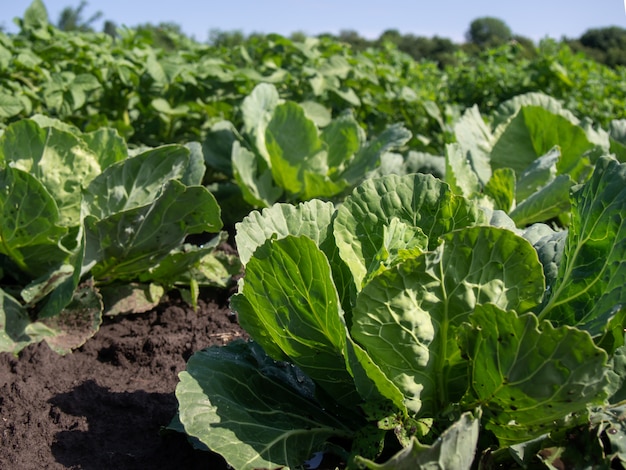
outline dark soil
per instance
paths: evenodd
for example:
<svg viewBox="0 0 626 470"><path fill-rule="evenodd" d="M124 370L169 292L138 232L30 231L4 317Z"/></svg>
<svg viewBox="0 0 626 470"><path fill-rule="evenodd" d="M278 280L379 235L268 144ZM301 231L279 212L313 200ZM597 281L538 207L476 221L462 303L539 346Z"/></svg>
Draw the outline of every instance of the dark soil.
<svg viewBox="0 0 626 470"><path fill-rule="evenodd" d="M176 433L160 434L161 428L167 425L176 413L177 403L174 393L178 380L177 374L185 369L186 361L194 352L211 345L222 345L246 335L230 315L225 294L204 295L196 312L178 297L171 297L154 310L147 313L106 318L97 334L83 346L66 356L58 356L44 343L27 346L17 357L6 353L0 354L0 469L22 470L47 469L121 470L131 469L228 469L221 456L193 449L184 436Z"/></svg>

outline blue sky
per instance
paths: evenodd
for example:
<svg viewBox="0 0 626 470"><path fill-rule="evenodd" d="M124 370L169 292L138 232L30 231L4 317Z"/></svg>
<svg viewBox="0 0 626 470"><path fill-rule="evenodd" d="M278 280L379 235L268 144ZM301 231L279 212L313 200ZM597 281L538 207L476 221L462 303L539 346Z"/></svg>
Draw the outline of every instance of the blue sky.
<svg viewBox="0 0 626 470"><path fill-rule="evenodd" d="M200 41L206 40L210 29L241 30L247 34L253 32L273 32L286 35L298 30L313 35L325 32L336 34L343 29L352 29L369 38L377 37L386 29L394 28L405 34L410 33L425 36L439 35L461 43L472 19L485 16L493 16L504 20L515 33L538 40L547 36L559 39L564 36L570 38L578 37L589 28L612 26L626 27L626 0L430 0L426 1L374 0L216 0L88 0L85 17L101 10L105 19L109 19L120 25L134 26L143 23L155 23L171 21L180 24L185 32ZM11 32L16 32L12 21L15 16L21 17L31 0L3 0L0 10L0 23ZM67 6L78 6L81 0L43 0L52 21L56 22L62 9ZM101 30L101 22L95 26Z"/></svg>

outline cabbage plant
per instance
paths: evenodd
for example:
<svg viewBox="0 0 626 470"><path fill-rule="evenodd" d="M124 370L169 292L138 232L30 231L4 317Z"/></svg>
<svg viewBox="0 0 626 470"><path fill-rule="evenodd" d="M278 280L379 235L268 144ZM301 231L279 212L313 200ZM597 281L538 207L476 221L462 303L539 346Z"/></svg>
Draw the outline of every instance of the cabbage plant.
<svg viewBox="0 0 626 470"><path fill-rule="evenodd" d="M194 247L183 244L187 235L208 232L218 232L221 227L220 209L211 193L201 183L205 169L200 146L169 145L130 154L125 143L113 129L102 129L89 133L83 133L68 125L39 116L11 124L0 138L0 326L0 351L18 351L27 344L44 339L57 351L66 352L80 345L98 329L104 307L101 294L107 286L134 281L168 287L180 281L197 282L189 272L218 264L211 258L216 246ZM155 293L159 290L146 288L145 292ZM217 273L208 278L220 278Z"/></svg>
<svg viewBox="0 0 626 470"><path fill-rule="evenodd" d="M571 224L560 232L540 223L521 230L502 212L485 213L475 201L454 193L448 185L430 175L387 176L362 182L341 205L314 200L297 205L279 204L249 215L237 227L237 245L246 271L231 305L253 340L202 350L191 356L176 391L179 404L179 424L198 446L220 453L234 469L301 467L316 452L336 453L350 466L377 468L469 468L477 462L522 467L551 454L566 460L578 451L571 437L584 432L603 462L626 458L619 440L625 438L619 420L623 398L626 231L626 166L607 156L599 158L590 181L571 190Z"/></svg>
<svg viewBox="0 0 626 470"><path fill-rule="evenodd" d="M390 151L405 146L412 134L399 124L393 125L368 141L364 131L351 113L345 113L332 120L328 110L321 105L313 102L298 103L281 99L275 86L268 84L259 84L243 101L241 107L243 126L239 131L228 121L219 122L213 126L204 143L205 158L210 169L214 172L220 172L229 178L227 185L236 185L241 194L241 199L251 207L259 208L268 207L279 201L295 202L318 198L329 199L343 194L359 183L380 164L381 156Z"/></svg>
<svg viewBox="0 0 626 470"><path fill-rule="evenodd" d="M536 222L556 222L562 226L568 226L570 213L570 188L588 180L599 157L610 152L620 161L626 161L623 144L619 140L623 134L623 122L613 121L608 132L592 125L588 119L580 120L569 111L556 99L541 93L529 93L516 96L501 104L491 120L491 124L486 124L477 106L467 109L453 127L457 142L446 145L445 160L446 164L445 179L456 193L481 200L484 205L506 211L520 228Z"/></svg>

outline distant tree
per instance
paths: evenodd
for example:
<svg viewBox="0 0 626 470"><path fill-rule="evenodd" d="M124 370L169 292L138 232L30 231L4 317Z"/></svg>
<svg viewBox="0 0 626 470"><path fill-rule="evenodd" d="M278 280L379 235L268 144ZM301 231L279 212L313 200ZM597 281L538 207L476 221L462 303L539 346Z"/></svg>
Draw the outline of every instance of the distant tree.
<svg viewBox="0 0 626 470"><path fill-rule="evenodd" d="M295 31L290 34L289 39L293 41L294 42L304 42L306 39L308 35L303 31Z"/></svg>
<svg viewBox="0 0 626 470"><path fill-rule="evenodd" d="M466 40L471 43L483 48L493 47L501 45L509 41L513 38L512 32L508 25L503 21L497 18L489 17L482 17L472 21L466 35Z"/></svg>
<svg viewBox="0 0 626 470"><path fill-rule="evenodd" d="M337 38L339 41L350 44L354 50L361 51L366 49L372 44L369 40L361 36L357 31L353 30L341 30Z"/></svg>
<svg viewBox="0 0 626 470"><path fill-rule="evenodd" d="M399 47L402 40L402 34L396 29L388 29L383 32L379 37L377 41L380 46L386 42L392 43Z"/></svg>
<svg viewBox="0 0 626 470"><path fill-rule="evenodd" d="M597 28L587 30L580 38L581 45L588 47L605 51L608 51L615 48L626 48L626 29L614 26L613 27Z"/></svg>
<svg viewBox="0 0 626 470"><path fill-rule="evenodd" d="M450 64L453 60L453 54L460 48L449 39L436 36L432 38L410 34L403 35L397 29L389 29L382 33L376 42L377 46L382 46L386 43L392 43L400 50L411 56L416 60L420 60L425 59L437 62L441 67Z"/></svg>
<svg viewBox="0 0 626 470"><path fill-rule="evenodd" d="M626 65L626 29L614 26L612 27L589 29L580 37L579 42L583 49L593 58L610 66Z"/></svg>
<svg viewBox="0 0 626 470"><path fill-rule="evenodd" d="M606 54L603 50L586 47L581 43L579 38L575 39L568 39L566 38L562 41L569 46L571 50L578 53L582 53L591 59L599 63L605 64L606 58Z"/></svg>
<svg viewBox="0 0 626 470"><path fill-rule="evenodd" d="M107 20L104 22L103 31L104 33L114 38L118 37L117 28L117 26L113 21Z"/></svg>
<svg viewBox="0 0 626 470"><path fill-rule="evenodd" d="M422 36L404 35L399 46L400 50L407 53L417 60L425 59L437 62L440 66L451 65L453 61L453 55L458 50L458 46L453 43L450 39L435 36L431 38Z"/></svg>
<svg viewBox="0 0 626 470"><path fill-rule="evenodd" d="M98 21L102 17L103 13L99 11L94 14L86 20L83 19L83 11L88 4L86 0L82 0L77 8L67 7L62 10L58 19L57 26L60 30L67 31L81 31L85 32L94 30L92 26L94 22Z"/></svg>
<svg viewBox="0 0 626 470"><path fill-rule="evenodd" d="M242 30L224 31L216 28L209 30L209 44L218 47L232 47L237 46L242 44L246 41L246 37Z"/></svg>
<svg viewBox="0 0 626 470"><path fill-rule="evenodd" d="M154 46L167 50L175 50L181 47L183 47L185 42L190 40L183 32L181 27L179 24L172 22L162 22L156 25L149 23L141 24L135 27L136 31L145 37L149 38Z"/></svg>

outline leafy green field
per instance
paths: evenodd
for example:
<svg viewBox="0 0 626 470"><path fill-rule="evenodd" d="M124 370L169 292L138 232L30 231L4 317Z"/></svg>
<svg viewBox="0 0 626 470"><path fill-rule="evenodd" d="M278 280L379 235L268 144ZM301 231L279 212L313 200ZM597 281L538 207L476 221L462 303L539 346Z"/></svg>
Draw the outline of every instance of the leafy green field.
<svg viewBox="0 0 626 470"><path fill-rule="evenodd" d="M244 272L230 304L253 341L199 351L191 358L176 390L181 412L169 427L190 434L196 446L220 452L235 469L302 466L315 452L335 453L354 468L502 468L558 468L564 461L624 467L623 428L626 274L626 68L607 68L546 40L529 59L516 44L457 58L456 65L439 69L434 63L416 61L392 48L358 52L328 38L294 41L275 35L252 39L234 49L218 48L173 36L174 51L163 51L139 31L123 30L117 40L103 34L61 32L50 25L43 4L35 0L23 17L20 34L0 36L0 351L17 353L29 343L45 341L62 355L78 347L96 332L104 315L116 314L113 297L121 292L150 307L169 289L179 289L193 305L201 286L229 287ZM238 256L219 249L234 234Z"/></svg>

